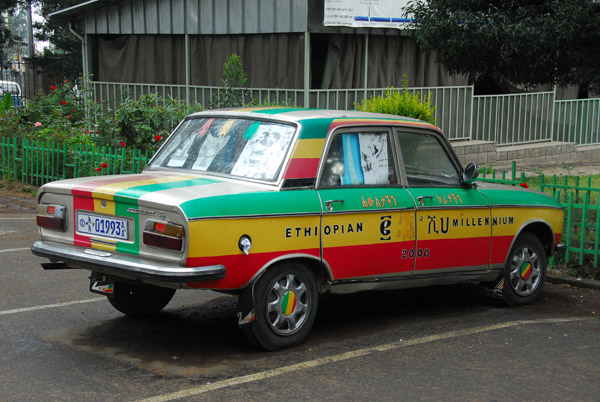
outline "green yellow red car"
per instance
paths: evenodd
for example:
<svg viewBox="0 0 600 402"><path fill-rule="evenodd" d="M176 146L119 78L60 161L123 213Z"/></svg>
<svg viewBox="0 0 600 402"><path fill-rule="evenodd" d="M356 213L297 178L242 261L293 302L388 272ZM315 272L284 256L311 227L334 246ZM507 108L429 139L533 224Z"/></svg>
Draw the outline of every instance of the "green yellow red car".
<svg viewBox="0 0 600 402"><path fill-rule="evenodd" d="M474 281L487 286L511 304L531 303L539 297L544 285L548 258L559 249L564 215L557 200L543 194L522 188L474 182L478 172L475 163L463 167L439 128L415 119L359 112L280 108L254 108L203 112L185 118L141 174L89 177L48 183L39 190L37 216L41 237L32 247L33 254L48 258L45 269L90 269L92 291L104 294L117 310L131 316L145 316L160 311L170 301L176 289L210 289L239 295L239 325L252 344L268 349L279 349L303 342L314 323L321 292L344 293L381 289L394 289Z"/></svg>

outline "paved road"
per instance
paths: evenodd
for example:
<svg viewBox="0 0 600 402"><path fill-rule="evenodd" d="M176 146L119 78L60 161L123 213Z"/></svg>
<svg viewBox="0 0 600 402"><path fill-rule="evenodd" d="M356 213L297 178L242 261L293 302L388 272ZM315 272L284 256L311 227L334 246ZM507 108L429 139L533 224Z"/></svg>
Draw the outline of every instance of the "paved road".
<svg viewBox="0 0 600 402"><path fill-rule="evenodd" d="M42 261L27 250L37 237L32 214L0 216L0 401L51 401L194 400L418 400L560 400L597 401L600 390L600 292L548 284L544 299L532 306L509 308L499 301L480 295L474 287L462 286L324 297L315 326L307 342L292 349L269 353L257 351L248 345L236 325L236 298L207 291L179 291L166 309L154 318L142 320L128 319L113 309L102 297L88 292L87 271L43 271L39 265Z"/></svg>

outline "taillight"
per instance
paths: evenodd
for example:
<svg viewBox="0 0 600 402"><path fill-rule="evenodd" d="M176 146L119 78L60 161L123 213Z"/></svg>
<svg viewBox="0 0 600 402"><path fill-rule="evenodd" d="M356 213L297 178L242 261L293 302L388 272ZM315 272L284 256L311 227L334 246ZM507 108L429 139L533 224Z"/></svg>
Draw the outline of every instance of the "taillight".
<svg viewBox="0 0 600 402"><path fill-rule="evenodd" d="M148 220L145 224L145 228L143 234L143 240L144 244L155 247L179 251L181 251L183 246L183 239L184 231L182 226L170 223Z"/></svg>
<svg viewBox="0 0 600 402"><path fill-rule="evenodd" d="M45 228L64 231L66 230L66 206L47 204L39 204L37 208L36 222L38 226Z"/></svg>

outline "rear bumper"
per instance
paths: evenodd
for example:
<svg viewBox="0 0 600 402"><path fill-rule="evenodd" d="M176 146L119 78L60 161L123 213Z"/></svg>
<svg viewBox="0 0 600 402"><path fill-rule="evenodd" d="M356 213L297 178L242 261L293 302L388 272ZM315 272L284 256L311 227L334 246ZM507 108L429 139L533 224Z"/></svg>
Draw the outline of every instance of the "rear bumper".
<svg viewBox="0 0 600 402"><path fill-rule="evenodd" d="M225 277L226 273L225 265L216 265L196 267L185 267L170 265L159 265L154 262L132 257L117 255L108 251L93 249L84 249L53 243L41 241L36 241L31 248L33 255L48 258L54 262L41 265L46 269L84 269L120 278L145 281L156 281L174 283L181 283L217 280Z"/></svg>

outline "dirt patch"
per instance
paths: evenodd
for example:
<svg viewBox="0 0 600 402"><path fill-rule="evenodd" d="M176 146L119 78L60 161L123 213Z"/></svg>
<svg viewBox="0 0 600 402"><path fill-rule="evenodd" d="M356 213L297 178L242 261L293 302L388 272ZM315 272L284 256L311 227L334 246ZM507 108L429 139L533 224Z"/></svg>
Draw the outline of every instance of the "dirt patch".
<svg viewBox="0 0 600 402"><path fill-rule="evenodd" d="M33 213L35 212L37 203L36 198L38 187L35 186L25 185L19 182L0 182L0 214L14 214Z"/></svg>

